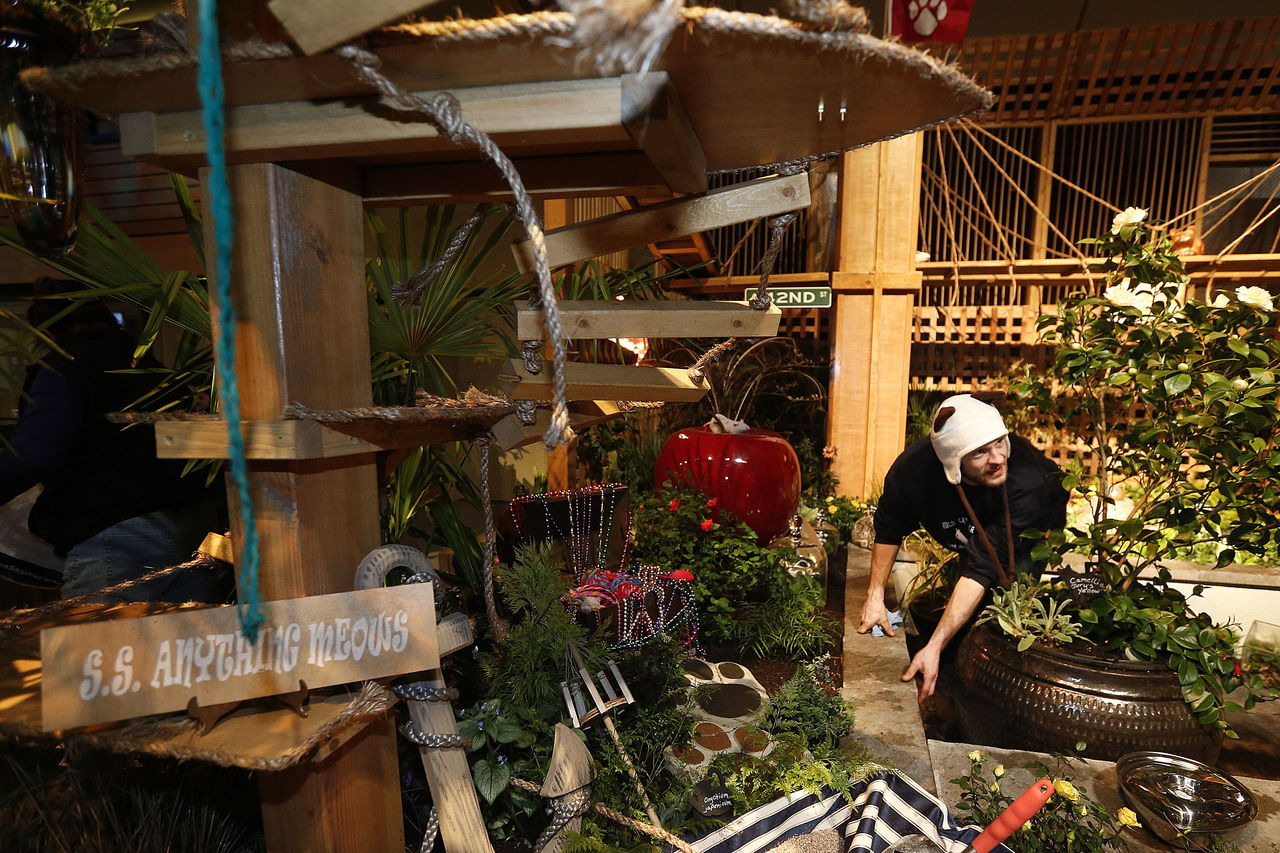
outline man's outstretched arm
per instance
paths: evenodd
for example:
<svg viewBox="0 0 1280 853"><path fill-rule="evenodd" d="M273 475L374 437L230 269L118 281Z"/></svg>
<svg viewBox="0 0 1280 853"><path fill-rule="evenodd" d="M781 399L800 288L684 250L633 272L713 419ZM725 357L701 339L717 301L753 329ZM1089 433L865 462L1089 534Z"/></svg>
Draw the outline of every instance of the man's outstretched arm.
<svg viewBox="0 0 1280 853"><path fill-rule="evenodd" d="M910 681L918 673L924 677L919 692L919 699L923 700L933 694L938 676L940 654L947 644L966 623L975 612L985 593L986 587L977 581L967 577L960 577L957 582L938 625L926 644L915 656L902 676L902 681Z"/></svg>
<svg viewBox="0 0 1280 853"><path fill-rule="evenodd" d="M876 625L880 625L888 636L896 636L890 624L885 602L885 593L891 570L899 550L899 545L877 543L873 545L867 595L863 607L857 633L868 633Z"/></svg>

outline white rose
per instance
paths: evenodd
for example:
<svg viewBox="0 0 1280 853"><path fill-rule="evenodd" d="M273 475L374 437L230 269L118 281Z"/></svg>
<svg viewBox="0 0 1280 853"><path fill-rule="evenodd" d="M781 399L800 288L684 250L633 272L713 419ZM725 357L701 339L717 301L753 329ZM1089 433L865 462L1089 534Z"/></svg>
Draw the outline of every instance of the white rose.
<svg viewBox="0 0 1280 853"><path fill-rule="evenodd" d="M1236 295L1240 302L1268 312L1273 310L1273 302L1271 294L1265 289L1254 286L1243 286L1236 289Z"/></svg>
<svg viewBox="0 0 1280 853"><path fill-rule="evenodd" d="M1113 217L1113 222L1111 230L1111 234L1119 234L1123 227L1130 226L1144 221L1147 216L1148 211L1144 209L1133 207L1129 207Z"/></svg>

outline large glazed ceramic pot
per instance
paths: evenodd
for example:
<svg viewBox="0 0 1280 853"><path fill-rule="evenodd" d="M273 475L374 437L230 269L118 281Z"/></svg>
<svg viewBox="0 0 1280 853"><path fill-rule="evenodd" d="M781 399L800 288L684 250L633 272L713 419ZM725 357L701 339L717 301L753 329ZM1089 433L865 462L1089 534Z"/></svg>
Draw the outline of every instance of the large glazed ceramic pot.
<svg viewBox="0 0 1280 853"><path fill-rule="evenodd" d="M81 156L81 111L74 106L27 90L19 80L19 72L33 66L66 64L79 52L80 35L60 22L37 15L28 7L9 0L0 0L0 189L7 195L32 201L5 200L6 207L25 243L35 251L48 254L68 250L74 243L80 205L80 194L77 180Z"/></svg>
<svg viewBox="0 0 1280 853"><path fill-rule="evenodd" d="M1176 674L1159 662L1112 661L1038 645L1019 653L1013 642L986 624L972 629L960 646L956 664L959 683L957 701L964 740L999 747L1074 754L1077 742L1086 742L1085 757L1114 760L1129 752L1146 750L1172 753L1210 763L1216 760L1221 746L1221 731L1200 725L1183 700Z"/></svg>
<svg viewBox="0 0 1280 853"><path fill-rule="evenodd" d="M728 511L751 527L762 543L767 543L786 531L798 505L801 486L799 461L793 448L781 435L767 430L751 429L742 433L716 433L704 426L680 430L668 438L660 452L655 471L655 485L660 486L667 480L678 486L695 488L717 501L716 509Z"/></svg>

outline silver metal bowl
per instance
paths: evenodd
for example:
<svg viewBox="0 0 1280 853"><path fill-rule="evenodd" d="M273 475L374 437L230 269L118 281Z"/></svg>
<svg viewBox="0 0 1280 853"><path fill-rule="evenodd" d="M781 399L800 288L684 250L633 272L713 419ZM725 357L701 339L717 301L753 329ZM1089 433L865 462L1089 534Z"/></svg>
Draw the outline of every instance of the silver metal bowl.
<svg viewBox="0 0 1280 853"><path fill-rule="evenodd" d="M1121 794L1147 828L1163 840L1188 850L1200 850L1212 835L1229 837L1250 822L1257 815L1257 803L1250 791L1231 775L1197 761L1168 753L1144 751L1126 754L1115 763Z"/></svg>

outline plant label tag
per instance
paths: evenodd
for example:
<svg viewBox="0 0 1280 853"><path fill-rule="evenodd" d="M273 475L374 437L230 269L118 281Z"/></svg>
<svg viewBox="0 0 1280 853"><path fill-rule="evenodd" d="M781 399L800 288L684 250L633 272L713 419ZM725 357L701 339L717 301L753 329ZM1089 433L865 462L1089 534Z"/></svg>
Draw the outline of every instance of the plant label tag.
<svg viewBox="0 0 1280 853"><path fill-rule="evenodd" d="M732 798L724 783L723 777L718 769L711 768L705 778L694 785L693 792L690 797L690 804L699 814L709 818L728 818L733 816L733 807Z"/></svg>
<svg viewBox="0 0 1280 853"><path fill-rule="evenodd" d="M1070 590L1073 599L1077 602L1086 602L1106 591L1106 581L1098 572L1082 572L1080 573L1072 573L1064 576Z"/></svg>
<svg viewBox="0 0 1280 853"><path fill-rule="evenodd" d="M42 677L42 729L50 731L185 709L193 696L201 707L296 691L300 680L313 688L392 676L439 667L432 583L422 583L268 602L262 606L265 623L252 642L242 636L236 606L215 607L136 618L55 627L41 631Z"/></svg>

